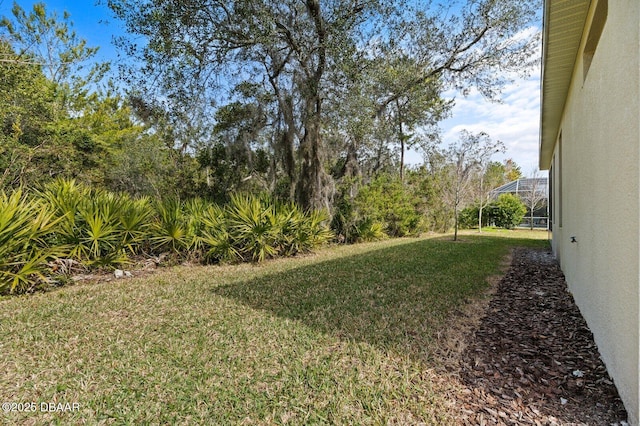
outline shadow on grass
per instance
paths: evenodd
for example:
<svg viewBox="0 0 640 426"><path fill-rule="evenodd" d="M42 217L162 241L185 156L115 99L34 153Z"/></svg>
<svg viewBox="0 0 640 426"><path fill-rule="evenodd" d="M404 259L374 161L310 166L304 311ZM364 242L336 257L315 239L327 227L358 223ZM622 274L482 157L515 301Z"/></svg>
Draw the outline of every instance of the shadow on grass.
<svg viewBox="0 0 640 426"><path fill-rule="evenodd" d="M408 240L404 243L367 252L293 268L276 274L264 275L245 282L214 288L214 294L237 301L254 309L265 310L279 317L299 321L315 330L345 339L368 343L384 350L391 350L424 360L429 357L434 336L446 326L446 321L455 310L471 298L478 295L487 287L486 277L498 273L500 262L511 247L524 245L543 246L540 241L488 236L474 236L464 235L462 243L454 243L450 237L430 239Z"/></svg>

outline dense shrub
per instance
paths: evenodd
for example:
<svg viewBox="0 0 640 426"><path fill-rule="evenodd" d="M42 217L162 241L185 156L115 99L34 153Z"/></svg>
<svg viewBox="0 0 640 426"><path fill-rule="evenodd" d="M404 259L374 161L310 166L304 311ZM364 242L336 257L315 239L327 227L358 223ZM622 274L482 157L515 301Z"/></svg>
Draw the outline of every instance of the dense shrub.
<svg viewBox="0 0 640 426"><path fill-rule="evenodd" d="M367 242L378 241L384 239L388 237L385 231L385 226L382 222L376 221L372 219L364 219L358 223L356 229L357 237L356 242Z"/></svg>
<svg viewBox="0 0 640 426"><path fill-rule="evenodd" d="M483 226L495 225L502 228L511 229L517 226L521 223L526 212L526 208L519 198L511 194L503 194L495 201L486 206L483 211ZM459 224L461 228L474 228L478 227L479 206L468 206L459 213Z"/></svg>
<svg viewBox="0 0 640 426"><path fill-rule="evenodd" d="M471 206L463 209L459 212L458 217L458 224L460 229L468 229L478 227L478 211L479 209L475 206Z"/></svg>
<svg viewBox="0 0 640 426"><path fill-rule="evenodd" d="M41 282L45 280L45 274L47 270L47 261L57 253L55 249L50 247L47 240L52 234L57 224L53 213L46 203L39 200L27 198L20 189L8 195L0 191L0 294L9 293L20 293L33 289Z"/></svg>
<svg viewBox="0 0 640 426"><path fill-rule="evenodd" d="M185 212L185 206L178 198L168 198L161 200L156 200L153 205L154 211L154 220L150 231L149 238L152 248L156 253L166 251L177 253L184 252L190 248L194 235L189 235L189 217ZM196 218L191 220L193 227L193 222L198 220Z"/></svg>
<svg viewBox="0 0 640 426"><path fill-rule="evenodd" d="M527 211L526 207L518 197L512 194L503 194L498 197L496 202L492 203L490 210L492 219L496 226L508 229L511 229L518 225L522 222L523 218Z"/></svg>
<svg viewBox="0 0 640 426"><path fill-rule="evenodd" d="M460 211L459 216L459 225L461 229L469 229L478 227L479 209L477 205L467 207ZM483 227L491 225L494 221L493 212L495 209L495 205L490 204L483 209L482 225Z"/></svg>
<svg viewBox="0 0 640 426"><path fill-rule="evenodd" d="M240 259L240 254L234 245L230 235L227 217L224 209L217 205L211 204L203 211L202 220L203 225L201 234L194 237L197 246L202 248L203 261L207 263L226 262L231 262Z"/></svg>
<svg viewBox="0 0 640 426"><path fill-rule="evenodd" d="M50 241L65 256L76 259L88 266L113 266L128 261L128 254L139 253L141 245L146 243L149 237L148 231L152 214L151 206L146 198L134 200L129 195L113 193L103 190L93 190L78 184L72 180L56 180L45 187L38 195L49 207L58 221L53 237Z"/></svg>
<svg viewBox="0 0 640 426"><path fill-rule="evenodd" d="M406 176L405 183L410 193L417 212L418 212L425 223L421 226L425 231L438 232L442 233L447 232L454 226L454 214L452 206L448 203L444 194L447 188L452 184L446 170L438 167L430 168L424 166L416 169L408 169Z"/></svg>
<svg viewBox="0 0 640 426"><path fill-rule="evenodd" d="M399 179L382 174L360 190L354 201L356 207L364 218L385 224L385 232L392 237L400 237L419 234L422 230L422 218L414 206L412 194L402 183Z"/></svg>
<svg viewBox="0 0 640 426"><path fill-rule="evenodd" d="M132 255L170 253L177 259L187 258L206 263L245 260L258 261L277 256L290 256L307 251L334 238L328 227L328 215L319 211L304 212L292 203L275 202L269 197L259 197L252 195L234 195L229 205L219 206L197 198L183 202L175 198L151 201L147 198L135 199L126 194L91 189L72 180L56 180L28 197L18 190L9 195L0 192L0 294L24 292L35 288L50 273L48 263L56 257L71 259L90 267L116 267L129 261Z"/></svg>
<svg viewBox="0 0 640 426"><path fill-rule="evenodd" d="M246 260L261 261L267 258L278 256L289 256L308 251L314 247L329 241L334 236L325 225L328 220L328 216L320 211L303 212L294 203L280 203L267 196L259 197L247 194L241 195L236 194L232 196L226 210L226 218L230 242L240 256Z"/></svg>
<svg viewBox="0 0 640 426"><path fill-rule="evenodd" d="M228 220L229 230L234 244L243 258L258 261L273 257L279 253L277 245L281 227L279 221L279 217L274 206L263 202L259 198L249 195L232 195L228 210Z"/></svg>
<svg viewBox="0 0 640 426"><path fill-rule="evenodd" d="M352 198L348 195L346 191L341 191L334 203L334 212L330 226L337 237L339 242L349 243L353 243L357 241L359 231L358 226L362 220L359 216L359 212L357 211Z"/></svg>
<svg viewBox="0 0 640 426"><path fill-rule="evenodd" d="M424 230L424 223L423 218L414 204L415 198L409 188L405 187L398 179L385 175L381 175L368 184L361 187L356 195L352 197L344 190L335 202L335 210L331 225L336 234L341 236L345 242L368 241L380 239L386 237L400 237L418 235Z"/></svg>
<svg viewBox="0 0 640 426"><path fill-rule="evenodd" d="M249 194L233 194L229 203L222 207L199 199L193 199L183 203L173 198L156 202L155 207L156 214L150 238L154 252L170 251L174 253L188 255L193 259L207 263L243 260L259 261L278 256L290 256L307 251L330 240L332 235L327 226L328 217L319 211L303 212L293 203L280 203L267 196L257 196Z"/></svg>

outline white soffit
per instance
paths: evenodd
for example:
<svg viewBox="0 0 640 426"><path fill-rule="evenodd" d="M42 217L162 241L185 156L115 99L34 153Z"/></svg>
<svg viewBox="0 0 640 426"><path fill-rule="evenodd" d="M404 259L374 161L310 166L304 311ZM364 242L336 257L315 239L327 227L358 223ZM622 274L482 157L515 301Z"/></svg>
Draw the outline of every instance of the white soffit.
<svg viewBox="0 0 640 426"><path fill-rule="evenodd" d="M542 66L541 101L540 157L539 161L540 169L549 169L563 111L568 93L575 64L591 0L545 0L544 15Z"/></svg>

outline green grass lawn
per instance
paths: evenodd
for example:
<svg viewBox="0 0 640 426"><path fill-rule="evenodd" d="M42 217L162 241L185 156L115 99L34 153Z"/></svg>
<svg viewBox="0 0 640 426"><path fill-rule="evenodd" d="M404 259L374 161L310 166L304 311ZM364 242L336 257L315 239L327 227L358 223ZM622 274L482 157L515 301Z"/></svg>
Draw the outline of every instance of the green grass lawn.
<svg viewBox="0 0 640 426"><path fill-rule="evenodd" d="M478 236L477 232L462 233L460 242L452 242L450 237L403 239L325 249L313 255L254 264L166 268L149 277L99 284L74 286L47 293L0 300L0 402L37 403L37 412L0 412L0 424L388 424L447 424L450 420L446 382L438 379L434 346L435 336L445 332L454 312L471 299L482 295L488 276L498 273L500 261L512 246L546 246L546 231L490 231ZM42 402L79 403L77 411L52 413L40 411Z"/></svg>

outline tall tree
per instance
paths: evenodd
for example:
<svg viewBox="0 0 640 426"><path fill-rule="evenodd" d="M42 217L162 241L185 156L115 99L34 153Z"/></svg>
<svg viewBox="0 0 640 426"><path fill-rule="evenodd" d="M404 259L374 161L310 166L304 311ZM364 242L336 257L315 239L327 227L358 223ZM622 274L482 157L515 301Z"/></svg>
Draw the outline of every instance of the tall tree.
<svg viewBox="0 0 640 426"><path fill-rule="evenodd" d="M520 179L523 175L520 167L513 159L509 158L504 161L505 176L508 183Z"/></svg>
<svg viewBox="0 0 640 426"><path fill-rule="evenodd" d="M400 86L379 95L370 113L375 116L393 107L400 111L404 99L429 82L444 81L447 87L467 88L474 86L488 96L494 96L505 80L500 71L522 70L532 63L532 53L537 36L524 31L536 15L538 5L528 0L471 0L452 9L446 4L436 7L426 0L416 2L385 0L281 0L276 2L263 0L242 0L231 2L216 0L105 0L116 16L124 21L130 33L143 36L146 42L123 40L123 46L143 62L142 80L153 83L152 92L171 107L179 103L209 105L227 97L229 88L239 79L249 79L270 89L275 93L284 128L283 137L273 139L295 149L296 197L305 207L325 207L329 205L334 182L326 170L331 161L325 137L327 101L335 87L360 59L382 59L401 51L416 62L416 73ZM401 119L397 128L403 142L401 127L407 124Z"/></svg>
<svg viewBox="0 0 640 426"><path fill-rule="evenodd" d="M420 68L403 86L379 100L379 108L383 109L416 86L435 79L442 79L449 88L456 88L465 92L473 86L489 99L497 99L501 89L514 73L527 73L538 60L535 52L540 35L530 28L532 21L537 18L541 6L539 1L521 0L470 0L461 2L426 3L416 2L413 6L403 5L403 11L398 15L391 17L388 49L394 50L400 48L417 61Z"/></svg>
<svg viewBox="0 0 640 426"><path fill-rule="evenodd" d="M78 167L79 158L99 157L99 152L88 153L96 146L88 132L89 121L83 119L97 103L98 97L91 93L108 68L108 64L96 64L92 60L98 48L88 47L85 40L77 36L67 12L61 17L46 10L44 3L36 3L30 11L26 11L14 2L11 16L3 16L0 20L0 95L3 101L0 113L4 128L3 135L6 139L2 149L9 161L0 163L4 169L0 184L11 186L40 181L58 174L83 172ZM85 164L85 172L91 165Z"/></svg>
<svg viewBox="0 0 640 426"><path fill-rule="evenodd" d="M439 130L438 125L441 120L447 117L454 102L444 100L441 95L444 86L440 79L427 79L413 84L409 84L421 70L419 62L403 53L396 53L394 57L390 55L382 61L377 61L377 66L373 68L370 79L375 85L374 89L379 97L391 93L402 93L380 113L378 119L387 121L395 136L400 149L399 172L401 181L404 181L405 151L416 144L419 138L415 134L416 128L420 127L421 133L420 138L434 142L439 139Z"/></svg>
<svg viewBox="0 0 640 426"><path fill-rule="evenodd" d="M452 183L447 191L448 199L453 210L454 218L454 241L457 241L458 229L458 214L460 206L473 194L473 177L475 173L484 174L483 165L487 163L493 154L499 152L503 147L501 142L492 141L486 133L482 132L475 134L463 130L460 134L458 141L450 146L445 152L446 157L450 163L449 171Z"/></svg>
<svg viewBox="0 0 640 426"><path fill-rule="evenodd" d="M39 66L33 65L20 59L8 42L0 39L0 54L4 60L0 64L0 169L2 174L0 178L0 188L7 186L14 187L23 184L28 170L32 165L33 154L48 140L50 133L47 128L52 119L53 86L43 75Z"/></svg>

